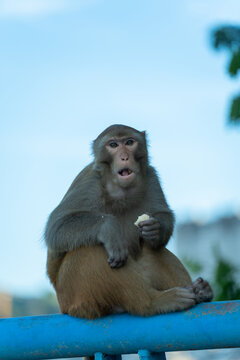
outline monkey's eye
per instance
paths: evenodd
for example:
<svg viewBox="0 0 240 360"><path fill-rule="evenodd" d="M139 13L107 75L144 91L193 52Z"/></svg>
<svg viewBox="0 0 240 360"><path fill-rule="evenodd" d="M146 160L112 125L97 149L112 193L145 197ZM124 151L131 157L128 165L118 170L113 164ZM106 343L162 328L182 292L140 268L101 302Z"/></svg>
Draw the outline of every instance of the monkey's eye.
<svg viewBox="0 0 240 360"><path fill-rule="evenodd" d="M125 145L132 146L134 143L135 142L134 139L128 139L125 143Z"/></svg>
<svg viewBox="0 0 240 360"><path fill-rule="evenodd" d="M118 145L118 143L116 142L110 142L109 145L111 148L116 148Z"/></svg>

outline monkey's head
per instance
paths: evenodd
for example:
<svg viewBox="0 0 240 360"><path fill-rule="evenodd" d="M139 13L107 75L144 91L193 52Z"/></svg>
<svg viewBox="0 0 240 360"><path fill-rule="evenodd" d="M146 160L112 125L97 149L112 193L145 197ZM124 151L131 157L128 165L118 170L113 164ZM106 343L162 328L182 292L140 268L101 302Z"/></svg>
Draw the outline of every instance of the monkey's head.
<svg viewBox="0 0 240 360"><path fill-rule="evenodd" d="M145 174L148 161L148 157L145 133L124 125L112 125L102 132L93 143L93 150L95 158L95 169L99 168L104 172L103 176L109 180L109 173L111 173L111 181L116 185L125 189L131 187L136 186Z"/></svg>

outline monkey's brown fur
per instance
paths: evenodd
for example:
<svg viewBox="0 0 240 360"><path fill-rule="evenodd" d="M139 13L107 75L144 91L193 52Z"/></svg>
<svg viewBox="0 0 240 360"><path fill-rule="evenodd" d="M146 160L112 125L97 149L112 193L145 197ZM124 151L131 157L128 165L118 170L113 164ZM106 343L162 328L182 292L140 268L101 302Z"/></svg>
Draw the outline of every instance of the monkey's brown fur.
<svg viewBox="0 0 240 360"><path fill-rule="evenodd" d="M97 246L93 247L84 247L68 253L62 261L61 267L55 280L55 264L50 262L48 268L49 277L55 282L55 287L61 311L70 315L87 318L96 318L114 312L118 307L132 314L149 315L179 310L193 306L195 304L194 295L190 298L180 287L185 287L192 284L190 277L186 270L181 263L171 252L164 248L157 252L146 247L143 248L139 257L135 260L130 257L125 265L119 269L111 269L107 262L107 254L105 250L102 246Z"/></svg>

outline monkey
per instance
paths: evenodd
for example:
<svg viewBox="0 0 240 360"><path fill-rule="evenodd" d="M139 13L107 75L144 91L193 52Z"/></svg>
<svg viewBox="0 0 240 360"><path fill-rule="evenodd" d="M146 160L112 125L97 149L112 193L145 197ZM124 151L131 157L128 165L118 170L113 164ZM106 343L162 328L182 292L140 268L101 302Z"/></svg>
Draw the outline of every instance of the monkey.
<svg viewBox="0 0 240 360"><path fill-rule="evenodd" d="M184 310L204 301L211 301L214 294L208 282L200 277L193 283L188 272L178 258L165 247L173 232L175 220L174 214L168 204L155 169L150 165L147 146L146 133L124 125L112 125L99 134L92 144L94 160L83 169L75 179L60 203L49 216L45 230L45 241L48 249L47 262L47 274L56 292L61 312L77 317L92 319L119 312L126 312L137 315L146 316ZM148 219L140 222L137 228L134 224L138 216L144 213L148 215Z"/></svg>

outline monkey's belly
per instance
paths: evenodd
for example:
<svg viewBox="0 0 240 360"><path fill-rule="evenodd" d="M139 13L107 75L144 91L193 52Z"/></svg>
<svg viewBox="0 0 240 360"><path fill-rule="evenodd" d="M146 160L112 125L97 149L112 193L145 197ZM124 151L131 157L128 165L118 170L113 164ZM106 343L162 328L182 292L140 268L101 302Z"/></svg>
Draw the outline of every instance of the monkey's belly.
<svg viewBox="0 0 240 360"><path fill-rule="evenodd" d="M87 287L94 283L104 283L107 285L109 281L112 287L112 281L116 281L116 284L123 281L129 283L130 287L133 276L140 276L147 285L159 290L163 290L178 286L185 286L191 283L191 278L178 258L165 248L158 251L152 250L144 246L140 254L136 259L129 256L127 263L122 267L118 269L111 269L107 261L107 253L103 246L93 246L91 247L83 247L68 253L65 257L60 269L57 280L57 288L62 284L70 286L78 291L83 287Z"/></svg>
<svg viewBox="0 0 240 360"><path fill-rule="evenodd" d="M181 263L172 253L165 249L158 251L154 251L144 247L137 259L129 257L127 263L122 267L118 269L112 269L107 262L107 254L103 246L96 246L92 247L84 247L68 253L65 257L60 267L55 287L61 311L74 316L90 318L94 318L108 314L113 312L117 309L122 309L131 313L142 314L148 314L154 297L158 290L164 290L178 286L185 286L191 283L191 279ZM144 306L148 310L142 310L142 304Z"/></svg>

